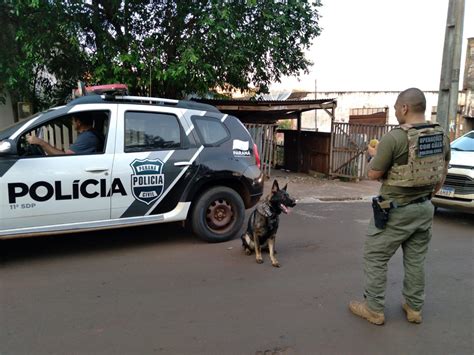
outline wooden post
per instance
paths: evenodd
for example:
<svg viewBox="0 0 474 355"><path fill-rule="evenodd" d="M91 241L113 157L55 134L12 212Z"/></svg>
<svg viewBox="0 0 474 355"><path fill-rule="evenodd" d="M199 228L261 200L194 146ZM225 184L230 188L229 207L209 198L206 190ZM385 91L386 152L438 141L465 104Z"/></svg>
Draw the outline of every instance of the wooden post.
<svg viewBox="0 0 474 355"><path fill-rule="evenodd" d="M314 110L315 114L314 116L315 132L319 131L318 130L317 123L317 116L318 110L316 109ZM315 79L315 88L314 99L317 100L317 79Z"/></svg>
<svg viewBox="0 0 474 355"><path fill-rule="evenodd" d="M275 161L274 156L274 150L273 150L275 142L275 126L273 125L269 125L270 135L270 152L269 157L270 155L269 162L268 176L270 179L272 164L273 166Z"/></svg>
<svg viewBox="0 0 474 355"><path fill-rule="evenodd" d="M330 153L329 162L329 176L332 176L333 170L333 163L334 165L333 159L333 155L334 133L334 108L332 108L331 121L331 129L330 144L329 155Z"/></svg>
<svg viewBox="0 0 474 355"><path fill-rule="evenodd" d="M301 112L298 112L297 121L297 172L300 172L301 170L301 125Z"/></svg>

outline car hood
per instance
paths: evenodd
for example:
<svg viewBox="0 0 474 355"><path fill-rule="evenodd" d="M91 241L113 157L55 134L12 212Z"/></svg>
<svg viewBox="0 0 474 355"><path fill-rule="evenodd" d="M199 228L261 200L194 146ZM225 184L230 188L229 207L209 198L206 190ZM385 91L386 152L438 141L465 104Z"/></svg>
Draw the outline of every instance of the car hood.
<svg viewBox="0 0 474 355"><path fill-rule="evenodd" d="M450 165L465 166L474 167L474 152L467 152L451 150L451 156Z"/></svg>

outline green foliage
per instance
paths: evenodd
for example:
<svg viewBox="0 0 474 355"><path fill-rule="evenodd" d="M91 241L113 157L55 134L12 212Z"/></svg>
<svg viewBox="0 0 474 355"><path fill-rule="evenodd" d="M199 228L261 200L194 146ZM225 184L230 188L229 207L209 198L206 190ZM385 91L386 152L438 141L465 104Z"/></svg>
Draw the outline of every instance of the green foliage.
<svg viewBox="0 0 474 355"><path fill-rule="evenodd" d="M18 99L29 99L44 106L60 94L66 94L78 79L84 79L87 85L121 82L126 83L133 94L149 94L150 86L153 96L179 98L191 93L205 94L211 91L234 89L246 90L253 86L265 93L271 81L279 81L281 77L306 71L310 63L304 56L304 52L320 32L318 25L318 1L311 3L303 0L281 1L251 0L230 1L212 0L183 0L177 1L145 0L9 0L0 4L0 19L7 29L0 37L3 49L0 56L0 91L6 89Z"/></svg>
<svg viewBox="0 0 474 355"><path fill-rule="evenodd" d="M67 93L71 92L72 83L83 75L85 68L85 58L82 56L77 38L70 32L68 22L64 15L62 6L51 1L43 0L36 0L24 1L17 0L0 2L0 21L3 25L0 35L0 94L10 93L13 102L26 101L33 103L35 111L41 109L63 100Z"/></svg>
<svg viewBox="0 0 474 355"><path fill-rule="evenodd" d="M291 120L279 120L278 123L278 129L292 129L292 124Z"/></svg>

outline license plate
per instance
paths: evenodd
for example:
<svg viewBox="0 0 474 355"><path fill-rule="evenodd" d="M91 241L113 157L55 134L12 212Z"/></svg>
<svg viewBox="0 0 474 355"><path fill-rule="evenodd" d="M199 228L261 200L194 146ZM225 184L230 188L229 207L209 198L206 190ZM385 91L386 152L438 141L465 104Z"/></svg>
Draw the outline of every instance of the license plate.
<svg viewBox="0 0 474 355"><path fill-rule="evenodd" d="M445 197L454 197L455 189L451 187L444 186L438 191L437 195Z"/></svg>

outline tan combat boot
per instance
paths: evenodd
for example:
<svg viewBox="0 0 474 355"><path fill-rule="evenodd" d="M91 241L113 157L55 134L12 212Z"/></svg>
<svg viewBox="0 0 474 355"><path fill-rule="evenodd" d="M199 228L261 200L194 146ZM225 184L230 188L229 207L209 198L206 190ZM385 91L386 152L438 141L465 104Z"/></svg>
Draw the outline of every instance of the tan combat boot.
<svg viewBox="0 0 474 355"><path fill-rule="evenodd" d="M371 323L377 325L383 325L384 323L384 314L380 312L376 312L369 309L367 305L366 301L362 302L356 301L351 301L349 305L349 309L350 309L352 313L367 320Z"/></svg>
<svg viewBox="0 0 474 355"><path fill-rule="evenodd" d="M416 311L411 308L407 303L403 303L402 306L403 309L406 313L407 320L412 323L420 324L422 321L421 311Z"/></svg>

